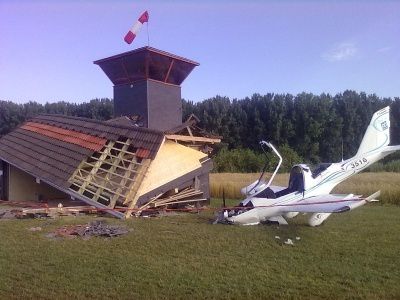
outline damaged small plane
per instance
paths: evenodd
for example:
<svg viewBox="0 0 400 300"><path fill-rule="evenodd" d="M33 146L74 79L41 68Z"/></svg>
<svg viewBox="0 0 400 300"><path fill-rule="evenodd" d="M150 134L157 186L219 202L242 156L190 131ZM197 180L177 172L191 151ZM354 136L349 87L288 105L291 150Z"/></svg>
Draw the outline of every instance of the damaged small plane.
<svg viewBox="0 0 400 300"><path fill-rule="evenodd" d="M312 169L307 164L299 164L292 167L290 174L288 187L271 186L272 181L276 174L282 162L282 157L272 144L264 141L260 142L262 148L268 147L279 157L279 162L269 181L262 180L264 171L258 180L241 190L246 197L239 205L231 209L226 209L219 213L217 222L232 224L253 225L265 222L273 222L281 224L288 224L286 219L292 218L301 213L312 213L308 223L312 226L319 226L333 213L339 213L351 210L373 201L380 195L379 191L365 198L359 195L349 194L330 194L333 188L340 183L363 170L379 160L396 151L400 150L400 146L389 146L390 140L390 110L389 106L374 113L356 155L351 158L338 163L323 163Z"/></svg>

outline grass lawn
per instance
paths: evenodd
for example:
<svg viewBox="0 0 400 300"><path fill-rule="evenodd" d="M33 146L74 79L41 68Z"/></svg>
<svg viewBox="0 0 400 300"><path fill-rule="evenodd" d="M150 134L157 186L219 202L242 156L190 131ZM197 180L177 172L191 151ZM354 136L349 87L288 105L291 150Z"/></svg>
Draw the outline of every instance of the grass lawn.
<svg viewBox="0 0 400 300"><path fill-rule="evenodd" d="M255 299L265 298L306 299L391 299L400 299L400 206L368 205L355 211L330 217L323 226L316 228L307 227L305 217L301 216L291 225L283 227L262 225L249 226L210 225L213 213L188 214L148 219L133 219L126 222L107 218L108 223L125 224L133 230L126 235L112 239L94 238L89 240L73 239L51 240L44 235L65 224L82 224L95 218L91 217L66 218L54 220L0 220L0 299L42 298L47 299L83 298L162 299ZM301 237L294 246L282 245L282 239ZM41 226L43 231L31 232L27 228ZM220 199L213 204L220 205ZM277 234L281 240L274 239Z"/></svg>

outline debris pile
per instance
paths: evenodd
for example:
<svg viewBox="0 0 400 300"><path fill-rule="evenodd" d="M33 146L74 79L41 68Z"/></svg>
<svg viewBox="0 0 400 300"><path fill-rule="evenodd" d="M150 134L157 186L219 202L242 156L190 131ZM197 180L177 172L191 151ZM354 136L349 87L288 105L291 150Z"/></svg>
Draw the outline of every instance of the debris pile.
<svg viewBox="0 0 400 300"><path fill-rule="evenodd" d="M17 209L0 209L0 219L11 219L20 218L21 214L21 211Z"/></svg>
<svg viewBox="0 0 400 300"><path fill-rule="evenodd" d="M276 235L275 238L275 239L280 241L278 242L282 245L289 245L293 246L295 243L294 244L294 239L290 238L285 239L282 241L280 236ZM296 241L300 241L302 239L298 236L296 236L295 239Z"/></svg>
<svg viewBox="0 0 400 300"><path fill-rule="evenodd" d="M98 211L95 207L91 206L84 206L66 207L62 207L51 208L47 207L39 208L0 208L0 219L13 219L36 218L54 218L64 216L76 216L90 214L98 214L103 213Z"/></svg>
<svg viewBox="0 0 400 300"><path fill-rule="evenodd" d="M183 204L185 207L190 206L191 202L193 204L199 203L203 201L207 201L207 198L203 198L203 192L193 188L189 187L183 189L179 191L178 189L166 193L162 193L152 198L146 203L139 208L136 214L138 217L142 212L151 208L165 208L173 206L178 207Z"/></svg>
<svg viewBox="0 0 400 300"><path fill-rule="evenodd" d="M51 208L47 207L30 209L24 209L20 212L22 217L41 218L53 218L63 216L77 216L87 214L94 214L98 213L95 207L91 206L79 206L65 207L60 203L57 207Z"/></svg>
<svg viewBox="0 0 400 300"><path fill-rule="evenodd" d="M83 225L67 225L60 228L49 234L48 237L67 237L72 238L77 237L88 238L97 236L108 237L114 237L128 233L130 231L125 227L111 225L107 225L104 221L100 220L96 220Z"/></svg>

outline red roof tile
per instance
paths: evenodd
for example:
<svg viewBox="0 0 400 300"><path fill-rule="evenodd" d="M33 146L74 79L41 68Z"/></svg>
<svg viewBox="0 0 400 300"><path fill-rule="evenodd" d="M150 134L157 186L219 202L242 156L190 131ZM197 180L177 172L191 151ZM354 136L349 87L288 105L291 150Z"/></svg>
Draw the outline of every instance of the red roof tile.
<svg viewBox="0 0 400 300"><path fill-rule="evenodd" d="M31 122L39 123L57 127L76 132L80 132L101 138L115 141L122 137L128 138L132 140L132 146L136 148L142 148L150 150L149 158L153 160L164 138L164 134L162 132L150 129L133 126L126 126L109 123L101 121L83 118L59 115L40 115L31 120Z"/></svg>
<svg viewBox="0 0 400 300"><path fill-rule="evenodd" d="M137 157L142 158L149 158L150 154L150 151L148 149L140 148L138 150L137 148L136 155Z"/></svg>
<svg viewBox="0 0 400 300"><path fill-rule="evenodd" d="M20 128L54 138L58 140L73 144L95 151L99 151L103 148L107 141L106 139L98 138L100 137L92 136L87 134L65 129L49 125L32 122L28 122L23 125Z"/></svg>

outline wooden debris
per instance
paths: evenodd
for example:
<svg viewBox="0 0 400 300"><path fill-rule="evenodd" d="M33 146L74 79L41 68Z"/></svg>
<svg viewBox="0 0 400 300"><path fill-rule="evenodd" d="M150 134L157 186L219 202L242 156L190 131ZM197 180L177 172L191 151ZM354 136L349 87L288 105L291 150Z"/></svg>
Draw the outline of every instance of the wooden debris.
<svg viewBox="0 0 400 300"><path fill-rule="evenodd" d="M220 138L210 138L204 137L190 136L171 134L167 134L166 137L167 139L172 140L188 142L194 142L209 143L213 144L222 142Z"/></svg>
<svg viewBox="0 0 400 300"><path fill-rule="evenodd" d="M20 215L22 217L26 216L31 217L49 217L64 216L84 214L93 214L98 213L98 211L95 207L91 206L76 206L74 207L67 207L45 208L47 207L39 208L34 208L22 209Z"/></svg>
<svg viewBox="0 0 400 300"><path fill-rule="evenodd" d="M168 208L172 206L175 208L178 208L183 206L185 207L193 203L197 204L198 202L207 201L208 199L201 197L204 193L202 191L189 187L181 190L175 189L163 194L160 194L152 198L145 204L141 206L138 210L135 215L138 216L142 215L145 210L147 215L150 209L156 211L161 208Z"/></svg>

